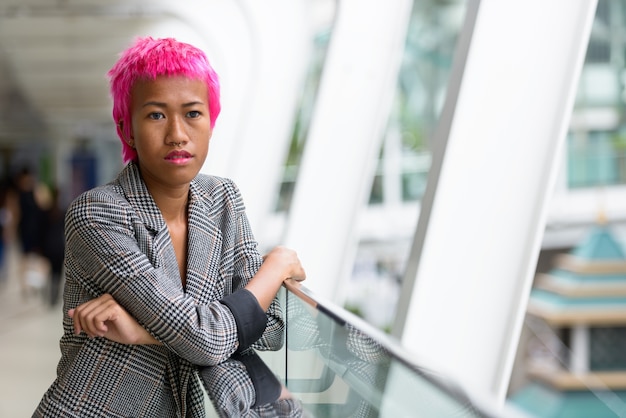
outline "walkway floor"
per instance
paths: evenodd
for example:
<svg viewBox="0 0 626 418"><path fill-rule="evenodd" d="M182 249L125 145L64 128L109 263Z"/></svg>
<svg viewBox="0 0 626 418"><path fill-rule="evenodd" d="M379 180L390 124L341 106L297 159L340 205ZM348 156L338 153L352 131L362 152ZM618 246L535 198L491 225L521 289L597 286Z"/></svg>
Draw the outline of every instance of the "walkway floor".
<svg viewBox="0 0 626 418"><path fill-rule="evenodd" d="M60 352L58 342L61 335L61 304L52 309L45 305L42 295L33 290L26 295L22 294L17 273L17 266L19 254L15 248L9 248L5 275L0 283L0 418L14 418L31 417L42 396L54 379L56 365L60 357Z"/></svg>

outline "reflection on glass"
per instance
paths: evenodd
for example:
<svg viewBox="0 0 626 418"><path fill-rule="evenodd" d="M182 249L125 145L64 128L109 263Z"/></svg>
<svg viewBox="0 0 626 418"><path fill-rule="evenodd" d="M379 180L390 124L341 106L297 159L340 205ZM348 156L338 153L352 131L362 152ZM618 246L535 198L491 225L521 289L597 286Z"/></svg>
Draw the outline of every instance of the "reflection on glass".
<svg viewBox="0 0 626 418"><path fill-rule="evenodd" d="M476 417L483 416L462 393L441 383L436 376L410 363L377 334L375 330L344 311L336 312L330 308L311 301L306 302L291 292L287 292L287 357L286 384L290 391L300 398L310 416L327 418L338 417Z"/></svg>

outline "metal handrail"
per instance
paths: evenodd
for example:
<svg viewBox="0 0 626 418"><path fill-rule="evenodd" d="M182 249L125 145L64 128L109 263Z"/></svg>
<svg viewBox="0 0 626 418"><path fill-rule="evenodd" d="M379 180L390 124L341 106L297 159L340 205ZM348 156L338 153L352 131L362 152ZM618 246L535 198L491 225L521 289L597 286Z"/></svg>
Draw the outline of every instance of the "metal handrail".
<svg viewBox="0 0 626 418"><path fill-rule="evenodd" d="M490 405L486 406L485 402L470 398L464 390L450 380L416 362L415 357L402 347L399 341L366 322L361 318L316 294L299 282L290 279L283 282L286 290L315 310L332 320L335 327L342 327L352 334L356 333L360 339L366 340L370 344L377 346L392 360L400 364L431 385L447 395L466 411L470 411L479 417L488 417L503 416L500 409L497 414L491 411L497 409ZM320 354L323 360L326 373L322 372L322 378L326 381L317 385L311 379L295 379L294 388L302 389L307 387L311 389L309 393L314 393L316 386L328 388L328 370L339 376L349 385L350 389L358 393L363 399L367 399L377 410L380 405L381 395L366 387L358 374L346 367L341 365L342 358L333 358ZM289 325L289 312L286 318ZM298 380L307 381L307 385ZM505 416L514 416L509 413Z"/></svg>

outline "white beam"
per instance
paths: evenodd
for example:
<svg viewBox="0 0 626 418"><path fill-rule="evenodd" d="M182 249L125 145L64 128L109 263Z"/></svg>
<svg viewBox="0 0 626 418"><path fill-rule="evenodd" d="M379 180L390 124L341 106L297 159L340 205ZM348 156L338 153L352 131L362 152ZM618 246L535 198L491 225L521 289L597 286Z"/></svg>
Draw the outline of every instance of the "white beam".
<svg viewBox="0 0 626 418"><path fill-rule="evenodd" d="M493 0L469 1L466 25L462 32L433 155L433 162L408 267L395 331L406 347L429 366L449 375L465 389L478 395L504 402L543 234L548 204L558 171L557 162L566 133L596 5L594 0Z"/></svg>
<svg viewBox="0 0 626 418"><path fill-rule="evenodd" d="M271 215L276 203L283 172L283 165L289 149L295 118L307 71L311 64L314 39L312 13L307 6L310 2L302 0L275 0L259 2L255 0L246 0L245 4L254 42L249 72L250 78L246 80L244 100L245 112L239 115L236 122L241 138L232 138L238 142L229 165L230 176L238 183L247 205L247 213L256 236L262 246L274 245L268 241L267 235L277 235L268 230L267 218Z"/></svg>
<svg viewBox="0 0 626 418"><path fill-rule="evenodd" d="M376 160L390 108L403 49L411 2L407 0L390 1L384 0L346 0L338 3L339 9L327 55L315 110L300 167L286 231L285 244L297 250L308 273L307 286L320 295L338 302L343 298L341 286L352 265L357 243L355 232L358 212L365 203L372 179Z"/></svg>

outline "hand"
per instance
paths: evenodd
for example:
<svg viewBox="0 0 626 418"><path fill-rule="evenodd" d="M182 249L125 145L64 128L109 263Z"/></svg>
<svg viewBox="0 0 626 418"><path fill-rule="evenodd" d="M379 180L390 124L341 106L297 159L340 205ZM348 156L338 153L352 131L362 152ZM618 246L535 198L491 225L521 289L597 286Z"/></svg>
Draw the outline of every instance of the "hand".
<svg viewBox="0 0 626 418"><path fill-rule="evenodd" d="M158 341L151 336L122 306L118 304L110 294L106 294L82 304L75 308L68 311L68 315L74 320L74 330L77 335L84 331L90 338L99 337L103 337L122 344L158 344Z"/></svg>
<svg viewBox="0 0 626 418"><path fill-rule="evenodd" d="M294 251L285 247L279 246L271 250L268 254L263 257L263 262L259 269L251 280L244 288L249 291L255 296L259 304L264 311L268 309L285 280L290 279L301 281L305 279L306 275L298 257Z"/></svg>
<svg viewBox="0 0 626 418"><path fill-rule="evenodd" d="M264 256L263 255L264 265L277 272L282 280L291 279L298 281L302 281L306 279L306 274L295 251L282 246L277 246Z"/></svg>

